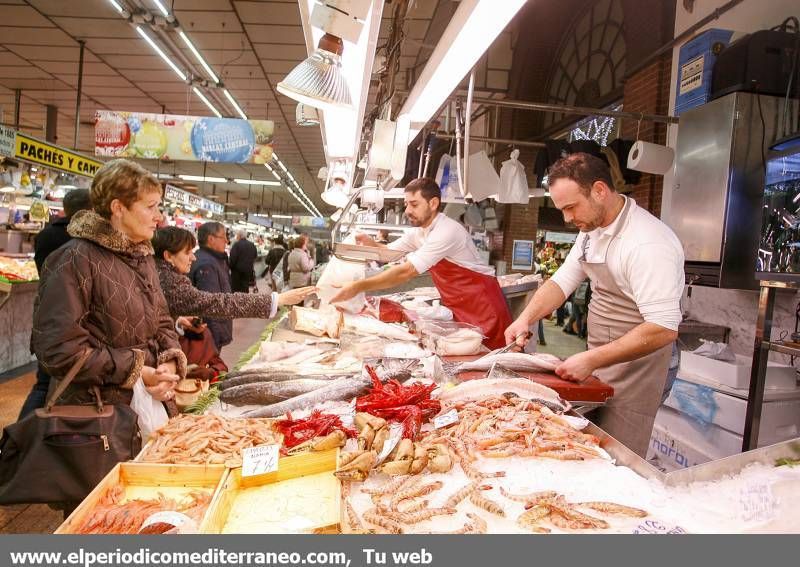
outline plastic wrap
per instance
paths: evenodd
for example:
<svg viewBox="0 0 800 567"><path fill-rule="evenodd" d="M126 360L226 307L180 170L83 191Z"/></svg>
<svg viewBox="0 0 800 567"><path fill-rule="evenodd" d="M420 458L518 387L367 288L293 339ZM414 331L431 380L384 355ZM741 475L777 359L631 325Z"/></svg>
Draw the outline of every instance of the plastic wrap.
<svg viewBox="0 0 800 567"><path fill-rule="evenodd" d="M440 356L466 356L478 354L483 350L482 342L485 338L480 328L469 324L452 321L435 321L425 320L417 323L417 329L422 339L423 346Z"/></svg>
<svg viewBox="0 0 800 567"><path fill-rule="evenodd" d="M693 419L701 425L706 427L712 424L715 416L719 408L714 398L714 394L715 390L707 386L687 382L680 379L675 379L669 397L673 400L680 411Z"/></svg>

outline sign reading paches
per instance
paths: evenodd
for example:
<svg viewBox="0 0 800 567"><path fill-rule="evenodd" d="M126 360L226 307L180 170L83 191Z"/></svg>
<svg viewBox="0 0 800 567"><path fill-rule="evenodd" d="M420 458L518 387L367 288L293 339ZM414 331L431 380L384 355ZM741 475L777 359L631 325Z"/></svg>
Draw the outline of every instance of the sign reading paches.
<svg viewBox="0 0 800 567"><path fill-rule="evenodd" d="M34 138L17 131L16 136L14 157L55 169L88 177L92 177L104 163Z"/></svg>
<svg viewBox="0 0 800 567"><path fill-rule="evenodd" d="M95 154L99 156L215 162L264 164L271 160L274 128L274 121L156 114L100 110L95 113Z"/></svg>

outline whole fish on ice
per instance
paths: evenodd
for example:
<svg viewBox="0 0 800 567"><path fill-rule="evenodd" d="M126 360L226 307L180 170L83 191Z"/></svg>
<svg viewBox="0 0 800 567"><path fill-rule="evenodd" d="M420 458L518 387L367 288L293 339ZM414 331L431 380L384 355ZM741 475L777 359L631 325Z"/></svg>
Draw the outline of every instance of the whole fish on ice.
<svg viewBox="0 0 800 567"><path fill-rule="evenodd" d="M281 402L275 403L246 413L243 417L278 417L288 412L311 407L322 402L348 400L363 394L372 386L372 381L368 378L361 376L354 376L331 381L328 385L322 387Z"/></svg>
<svg viewBox="0 0 800 567"><path fill-rule="evenodd" d="M460 363L456 368L457 372L472 371L485 371L490 369L495 363L511 370L535 372L538 371L553 371L562 361L557 357L549 354L541 353L532 354L508 352L509 353L497 354L489 353L483 357L473 361Z"/></svg>
<svg viewBox="0 0 800 567"><path fill-rule="evenodd" d="M452 404L467 401L477 401L492 397L511 394L517 397L534 401L546 406L557 413L563 413L571 408L571 404L565 400L553 389L523 377L516 378L491 378L468 380L452 388L439 390L437 396L440 401Z"/></svg>

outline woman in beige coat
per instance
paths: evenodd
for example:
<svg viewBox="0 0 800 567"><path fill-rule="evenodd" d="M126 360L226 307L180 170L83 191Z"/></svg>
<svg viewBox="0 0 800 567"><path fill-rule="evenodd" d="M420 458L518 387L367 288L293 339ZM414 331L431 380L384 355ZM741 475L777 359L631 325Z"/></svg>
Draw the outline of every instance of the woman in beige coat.
<svg viewBox="0 0 800 567"><path fill-rule="evenodd" d="M311 277L311 272L314 267L314 261L310 256L307 249L308 245L308 235L301 235L296 238L294 248L290 254L288 259L289 279L289 284L290 288L298 288L310 285Z"/></svg>

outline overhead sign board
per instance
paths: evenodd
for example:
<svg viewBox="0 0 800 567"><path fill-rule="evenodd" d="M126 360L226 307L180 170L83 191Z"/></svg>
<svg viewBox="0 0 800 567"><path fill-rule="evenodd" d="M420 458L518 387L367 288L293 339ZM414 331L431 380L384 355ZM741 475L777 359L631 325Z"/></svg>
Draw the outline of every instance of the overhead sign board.
<svg viewBox="0 0 800 567"><path fill-rule="evenodd" d="M62 171L92 178L103 163L99 161L37 139L17 131L15 142L14 157Z"/></svg>
<svg viewBox="0 0 800 567"><path fill-rule="evenodd" d="M215 214L224 214L224 207L223 205L188 192L167 183L164 192L164 198L173 202L181 204L188 207L194 207L201 210L210 211Z"/></svg>
<svg viewBox="0 0 800 567"><path fill-rule="evenodd" d="M100 110L95 114L95 154L100 156L233 163L246 163L263 164L271 161L274 127L274 122L269 120L245 120L237 119Z"/></svg>

